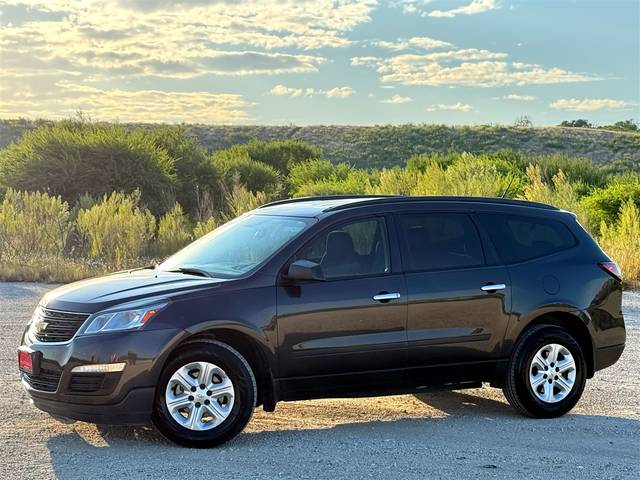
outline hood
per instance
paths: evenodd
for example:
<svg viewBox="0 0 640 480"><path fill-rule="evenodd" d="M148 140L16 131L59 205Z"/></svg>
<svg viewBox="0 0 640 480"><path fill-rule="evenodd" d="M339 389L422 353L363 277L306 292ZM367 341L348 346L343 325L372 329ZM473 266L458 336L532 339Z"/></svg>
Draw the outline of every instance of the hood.
<svg viewBox="0 0 640 480"><path fill-rule="evenodd" d="M93 313L115 305L148 297L170 296L206 288L216 288L230 280L202 277L179 273L167 272L149 269L122 272L72 283L53 290L45 295L41 304L48 308L74 312Z"/></svg>

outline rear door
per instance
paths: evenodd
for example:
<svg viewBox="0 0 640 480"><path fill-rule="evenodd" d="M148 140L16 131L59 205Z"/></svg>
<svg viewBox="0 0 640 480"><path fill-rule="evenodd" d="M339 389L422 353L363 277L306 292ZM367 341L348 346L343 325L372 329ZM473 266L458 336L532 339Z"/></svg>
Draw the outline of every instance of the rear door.
<svg viewBox="0 0 640 480"><path fill-rule="evenodd" d="M408 301L408 319L407 326L409 367L427 367L494 360L499 353L504 334L508 325L511 290L507 268L488 261L479 230L470 212L440 212L410 213L398 215L397 223L401 241L403 265L406 274ZM436 374L438 369L429 369Z"/></svg>

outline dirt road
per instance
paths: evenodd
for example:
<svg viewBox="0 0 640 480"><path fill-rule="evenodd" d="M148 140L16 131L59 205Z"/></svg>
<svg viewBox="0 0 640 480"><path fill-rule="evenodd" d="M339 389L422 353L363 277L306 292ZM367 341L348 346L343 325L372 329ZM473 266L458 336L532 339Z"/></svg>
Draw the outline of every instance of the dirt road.
<svg viewBox="0 0 640 480"><path fill-rule="evenodd" d="M0 283L0 377L4 386L0 401L0 478L125 478L129 479L192 478L453 478L457 480L476 478L596 478L601 479L640 478L640 293L625 293L625 311L628 328L628 344L621 361L589 382L581 401L571 414L556 420L532 420L517 416L508 406L500 390L486 388L456 392L346 400L329 400L281 403L273 415L258 411L246 431L232 442L216 450L188 450L167 443L150 428L101 428L85 423L62 425L30 405L18 379L15 350L24 326L42 294L52 286L21 283Z"/></svg>

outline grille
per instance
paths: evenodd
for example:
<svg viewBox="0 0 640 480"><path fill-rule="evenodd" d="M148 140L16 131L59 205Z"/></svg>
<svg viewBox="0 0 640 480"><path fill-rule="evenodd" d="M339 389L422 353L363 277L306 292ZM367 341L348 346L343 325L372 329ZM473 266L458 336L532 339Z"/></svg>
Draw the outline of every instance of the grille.
<svg viewBox="0 0 640 480"><path fill-rule="evenodd" d="M40 308L32 325L34 337L39 341L44 342L58 342L70 340L82 325L89 315L80 313L63 312Z"/></svg>
<svg viewBox="0 0 640 480"><path fill-rule="evenodd" d="M103 387L105 376L104 374L88 373L86 374L80 373L78 374L73 374L69 386L69 390L74 392L85 393L89 393L99 391Z"/></svg>
<svg viewBox="0 0 640 480"><path fill-rule="evenodd" d="M52 370L40 369L39 375L33 375L26 373L22 373L27 383L34 389L46 392L54 392L57 390L60 379L61 373Z"/></svg>

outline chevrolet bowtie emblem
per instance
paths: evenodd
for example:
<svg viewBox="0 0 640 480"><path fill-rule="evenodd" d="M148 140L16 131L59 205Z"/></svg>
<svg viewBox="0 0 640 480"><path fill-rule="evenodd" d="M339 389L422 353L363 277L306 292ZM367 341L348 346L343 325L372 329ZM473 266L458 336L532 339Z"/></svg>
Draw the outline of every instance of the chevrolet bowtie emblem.
<svg viewBox="0 0 640 480"><path fill-rule="evenodd" d="M47 322L40 320L39 320L34 325L36 332L41 333L45 331L48 324Z"/></svg>

